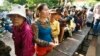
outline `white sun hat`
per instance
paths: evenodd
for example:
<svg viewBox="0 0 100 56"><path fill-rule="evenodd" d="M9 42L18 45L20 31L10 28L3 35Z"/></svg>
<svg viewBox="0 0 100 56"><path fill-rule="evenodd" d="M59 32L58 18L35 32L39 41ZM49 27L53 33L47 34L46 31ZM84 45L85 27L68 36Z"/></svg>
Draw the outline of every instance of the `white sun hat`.
<svg viewBox="0 0 100 56"><path fill-rule="evenodd" d="M26 10L25 6L20 5L16 5L12 7L12 10L8 13L8 17L10 15L17 14L25 18L26 18Z"/></svg>

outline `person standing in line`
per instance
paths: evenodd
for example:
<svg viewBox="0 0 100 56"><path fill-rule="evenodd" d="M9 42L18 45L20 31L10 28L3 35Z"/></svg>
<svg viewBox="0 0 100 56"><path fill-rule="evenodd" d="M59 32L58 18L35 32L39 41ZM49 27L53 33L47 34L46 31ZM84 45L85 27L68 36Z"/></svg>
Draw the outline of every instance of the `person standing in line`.
<svg viewBox="0 0 100 56"><path fill-rule="evenodd" d="M49 17L49 9L48 9L48 6L46 4L40 4L37 6L37 12L39 17L38 18L34 24L31 25L33 26L33 31L37 33L35 33L35 37L37 37L37 40L36 39L34 41L36 41L37 42L37 46L36 46L36 54L37 54L37 56L44 56L48 53L53 49L53 47L55 47L56 46L55 43L53 43L53 41L52 41L52 37L51 37L51 27L50 27L50 22L48 18ZM35 30L34 30L35 29ZM38 40L38 41L37 41Z"/></svg>
<svg viewBox="0 0 100 56"><path fill-rule="evenodd" d="M50 12L51 16L50 17L50 23L52 31L52 36L54 40L54 44L55 42L58 46L59 45L59 41L58 36L60 32L60 25L58 21L56 20L55 20L58 16L58 12L57 14L56 9L51 9Z"/></svg>
<svg viewBox="0 0 100 56"><path fill-rule="evenodd" d="M25 7L20 5L15 5L12 9L8 14L7 16L11 19L13 25L12 26L12 32L13 36L12 37L14 41L15 48L15 52L16 56L33 56L35 52L35 48L34 47L35 45L32 41L32 40L34 37L31 27L27 22L26 19L26 14Z"/></svg>

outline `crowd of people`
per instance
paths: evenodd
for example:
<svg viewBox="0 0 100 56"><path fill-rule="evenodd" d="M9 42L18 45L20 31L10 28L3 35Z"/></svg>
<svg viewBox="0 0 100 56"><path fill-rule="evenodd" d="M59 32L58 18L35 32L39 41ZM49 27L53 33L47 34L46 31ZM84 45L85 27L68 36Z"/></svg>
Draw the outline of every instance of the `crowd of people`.
<svg viewBox="0 0 100 56"><path fill-rule="evenodd" d="M68 6L54 7L50 9L49 9L47 4L39 4L37 7L35 12L34 13L29 9L25 8L25 6L19 5L15 5L12 9L8 14L7 16L9 17L12 22L12 27L10 27L10 30L8 29L12 34L12 38L14 41L15 48L15 52L16 56L33 56L36 51L36 53L37 56L44 56L50 52L53 48L60 44L63 40L67 38L71 38L73 35L73 33L80 32L81 32L82 28L87 25L87 26L92 27L93 19L94 18L90 16L91 15L93 15L93 8L90 9L88 13L87 12L88 10L88 8L84 7L84 6L80 8L81 7L72 6ZM89 14L89 16L87 15L88 14Z"/></svg>

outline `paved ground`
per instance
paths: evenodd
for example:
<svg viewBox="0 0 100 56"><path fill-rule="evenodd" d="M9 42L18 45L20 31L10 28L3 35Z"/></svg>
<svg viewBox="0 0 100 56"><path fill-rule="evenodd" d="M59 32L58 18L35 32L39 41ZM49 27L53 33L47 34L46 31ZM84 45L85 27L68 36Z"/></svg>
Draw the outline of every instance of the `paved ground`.
<svg viewBox="0 0 100 56"><path fill-rule="evenodd" d="M97 42L96 54L96 56L100 56L100 37L99 35Z"/></svg>
<svg viewBox="0 0 100 56"><path fill-rule="evenodd" d="M8 32L4 34L2 39L1 37L0 39L4 41L6 45L10 46L12 48L11 53L10 51L11 56L17 56L15 55L14 44L12 38L11 39L12 34Z"/></svg>
<svg viewBox="0 0 100 56"><path fill-rule="evenodd" d="M97 40L96 38L92 38L91 42L90 43L90 47L89 45L88 50L86 56L96 56L96 52Z"/></svg>

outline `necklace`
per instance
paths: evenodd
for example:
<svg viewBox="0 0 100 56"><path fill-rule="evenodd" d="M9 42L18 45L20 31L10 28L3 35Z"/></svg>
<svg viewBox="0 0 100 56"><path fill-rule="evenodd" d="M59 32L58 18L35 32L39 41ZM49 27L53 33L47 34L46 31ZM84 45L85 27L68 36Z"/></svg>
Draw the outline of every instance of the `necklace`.
<svg viewBox="0 0 100 56"><path fill-rule="evenodd" d="M48 28L49 26L49 22L47 20L44 22L42 22L39 20L40 25L44 28Z"/></svg>

